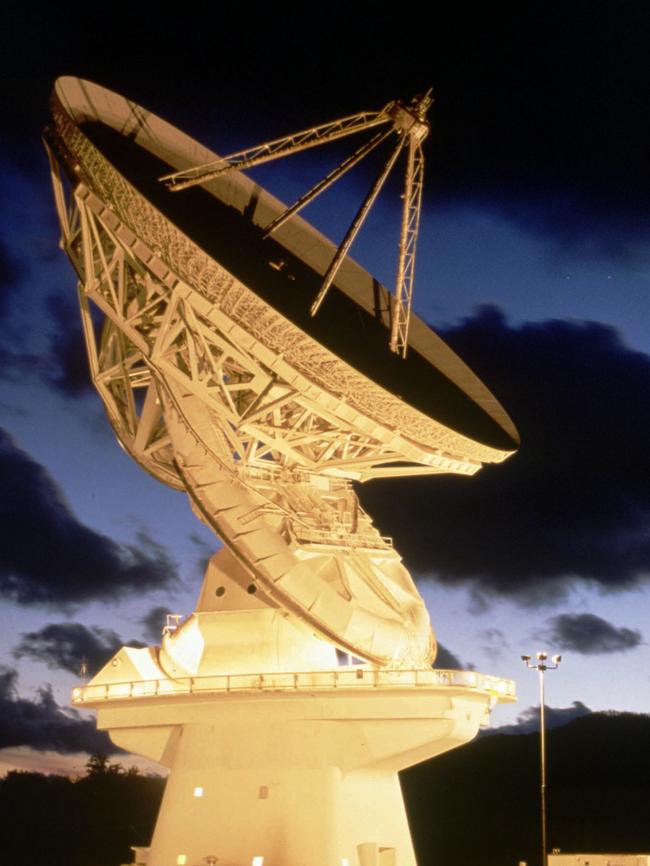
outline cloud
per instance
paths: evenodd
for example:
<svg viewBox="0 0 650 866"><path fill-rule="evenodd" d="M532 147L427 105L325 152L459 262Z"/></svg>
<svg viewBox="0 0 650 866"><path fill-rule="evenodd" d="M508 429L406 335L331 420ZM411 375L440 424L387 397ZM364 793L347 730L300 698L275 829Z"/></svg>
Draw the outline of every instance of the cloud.
<svg viewBox="0 0 650 866"><path fill-rule="evenodd" d="M0 428L0 475L4 478L0 493L0 519L5 540L0 553L0 595L22 605L40 604L65 605L94 600L104 601L125 595L166 587L177 579L174 565L165 550L141 530L137 535L138 545L120 544L82 524L73 513L53 480L42 466L17 447L9 435Z"/></svg>
<svg viewBox="0 0 650 866"><path fill-rule="evenodd" d="M631 242L647 239L650 181L642 166L650 139L641 104L649 86L649 73L643 39L647 21L641 7L624 16L613 15L603 6L589 23L589 38L585 40L582 10L541 16L534 7L520 7L516 15L495 16L471 34L462 26L463 39L469 39L471 50L463 52L463 66L446 70L436 89L438 98L433 114L435 127L440 130L435 170L441 198L461 196L497 210L527 230L556 239L561 245L596 254L602 250L624 256L632 253Z"/></svg>
<svg viewBox="0 0 650 866"><path fill-rule="evenodd" d="M582 614L560 614L551 619L548 640L563 649L567 649L588 655L614 653L633 649L643 643L640 631L624 627L616 627L609 622L593 614L584 613Z"/></svg>
<svg viewBox="0 0 650 866"><path fill-rule="evenodd" d="M84 337L78 309L69 301L57 295L47 297L46 305L53 327L53 331L50 337L49 357L43 368L43 377L47 383L54 387L66 396L76 398L86 395L94 390L90 375Z"/></svg>
<svg viewBox="0 0 650 866"><path fill-rule="evenodd" d="M498 658L503 656L505 650L510 647L510 643L507 637L503 631L494 627L490 627L481 631L478 636L481 642L481 648L484 653L493 657Z"/></svg>
<svg viewBox="0 0 650 866"><path fill-rule="evenodd" d="M49 351L35 350L36 331L34 324L43 313L37 290L23 277L30 269L29 262L13 257L0 237L0 379L24 382L26 377L39 377L47 386L55 388L68 397L78 397L92 391L84 340L79 314L71 302L58 295L50 295L45 300L45 314L50 324ZM28 316L24 305L19 304L20 293L30 295ZM34 276L35 283L44 279L43 272Z"/></svg>
<svg viewBox="0 0 650 866"><path fill-rule="evenodd" d="M545 729L557 728L580 717L591 714L592 710L580 701L574 701L570 707L556 708L545 705ZM484 734L525 734L539 731L540 719L539 706L531 706L518 715L516 724L497 727L486 730Z"/></svg>
<svg viewBox="0 0 650 866"><path fill-rule="evenodd" d="M167 614L171 612L168 607L160 606L153 606L150 610L139 622L145 626L145 637L157 644L160 642L162 629L166 622Z"/></svg>
<svg viewBox="0 0 650 866"><path fill-rule="evenodd" d="M556 251L563 255L590 261L606 260L629 265L647 264L648 256L645 241L650 231L650 220L647 213L648 201L642 201L635 203L608 199L600 200L590 191L560 188L521 199L521 191L490 190L477 198L476 203L488 210L496 211L499 215L531 234L544 236L554 242Z"/></svg>
<svg viewBox="0 0 650 866"><path fill-rule="evenodd" d="M123 641L115 631L95 626L88 628L80 623L51 623L36 631L24 633L14 653L15 658L27 657L37 661L45 662L49 668L64 670L76 675L80 674L82 663L87 666L87 674L92 677L124 645L140 647L145 645L138 641Z"/></svg>
<svg viewBox="0 0 650 866"><path fill-rule="evenodd" d="M17 381L24 382L26 376L30 376L41 368L41 360L37 355L21 351L17 351L11 346L16 344L16 337L11 337L8 341L5 334L0 333L0 341L5 341L7 345L0 345L0 379L16 382Z"/></svg>
<svg viewBox="0 0 650 866"><path fill-rule="evenodd" d="M1 319L6 320L9 312L9 306L13 293L16 289L23 271L21 264L11 253L6 243L0 237L0 315Z"/></svg>
<svg viewBox="0 0 650 866"><path fill-rule="evenodd" d="M137 56L115 64L114 47L118 24L107 22L91 45L83 37L82 22L63 21L54 8L23 21L23 12L7 16L15 31L6 40L5 144L15 161L33 170L39 131L53 78L61 69L61 57L67 57L67 66L139 100L155 99L150 107L194 124L194 132L214 131L219 117L233 118L238 103L248 108L238 121L244 146L358 110L378 108L397 95L407 99L429 81L435 85L434 132L426 143L439 197L443 195L543 201L549 190L560 190L556 204L515 215L523 223L562 239L564 232L594 233L604 242L622 220L645 238L649 185L646 163L650 143L644 108L650 79L647 61L647 11L643 3L627 4L622 15L613 4L591 4L587 29L582 4L547 5L525 4L472 10L471 24L462 10L441 12L436 31L411 32L407 47L396 46L392 16L373 11L373 39L367 39L367 13L348 4L339 53L327 52L326 37L307 31L300 16L281 21L260 11L247 26L247 52L258 62L242 65L238 41L220 46L219 63L205 63L211 54L213 25L193 32L191 52L181 46L172 28L133 8L129 20L134 32L149 34L140 40ZM219 25L225 30L239 26L238 14L219 8ZM166 69L154 63L159 53L174 53L180 62ZM278 55L291 56L294 62L281 70L274 61ZM266 79L257 70L273 65L276 73Z"/></svg>
<svg viewBox="0 0 650 866"><path fill-rule="evenodd" d="M47 353L37 353L27 350L33 333L24 324L21 329L6 320L4 327L0 327L0 378L15 381L24 381L26 376L40 378L45 385L58 391L66 397L79 398L94 391L91 378L79 313L69 301L59 296L49 296L45 302L46 315L50 323L49 346Z"/></svg>
<svg viewBox="0 0 650 866"><path fill-rule="evenodd" d="M650 357L625 347L614 328L592 322L548 321L511 326L497 308L488 307L441 334L492 389L512 415L523 439L520 451L501 465L484 467L474 478L445 477L376 482L361 489L362 500L382 530L391 534L409 566L422 576L432 575L447 585L464 584L480 596L509 595L523 602L556 601L575 581L587 581L604 590L622 590L639 584L650 576L650 458L645 435L650 426ZM417 507L396 507L396 503L417 503Z"/></svg>
<svg viewBox="0 0 650 866"><path fill-rule="evenodd" d="M85 752L110 754L121 750L112 744L107 734L96 729L95 721L83 718L76 710L62 709L55 701L49 685L39 689L37 698L32 700L19 697L16 692L16 672L6 667L0 667L0 748L20 746L27 746L39 751L52 750L61 753Z"/></svg>
<svg viewBox="0 0 650 866"><path fill-rule="evenodd" d="M436 668L450 670L460 670L465 668L465 667L458 657L443 645L438 642L437 653L434 666Z"/></svg>
<svg viewBox="0 0 650 866"><path fill-rule="evenodd" d="M190 532L187 537L198 553L198 557L196 561L196 565L198 570L201 575L205 574L208 565L211 558L215 553L214 538L208 543L196 532Z"/></svg>
<svg viewBox="0 0 650 866"><path fill-rule="evenodd" d="M38 359L24 350L21 332L11 322L11 312L16 292L18 291L25 268L24 263L15 257L6 242L0 236L0 379L9 380L15 380L25 374L31 373L34 365L38 363Z"/></svg>

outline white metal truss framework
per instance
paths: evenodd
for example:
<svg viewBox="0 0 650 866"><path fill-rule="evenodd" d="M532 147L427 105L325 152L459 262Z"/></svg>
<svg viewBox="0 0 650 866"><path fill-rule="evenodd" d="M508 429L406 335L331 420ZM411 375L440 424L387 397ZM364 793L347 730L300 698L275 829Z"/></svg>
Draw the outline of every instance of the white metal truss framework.
<svg viewBox="0 0 650 866"><path fill-rule="evenodd" d="M79 276L79 298L91 372L119 440L138 463L164 482L188 492L195 511L247 565L265 591L328 638L353 653L380 663L411 664L429 656L432 650L428 618L417 590L389 539L382 537L360 505L349 479L404 473L404 466L391 467L405 455L354 423L345 423L319 399L320 388L305 388L300 380L283 376L282 364L257 358L251 341L235 340L240 330L199 293L180 280L162 280L142 261L142 248L124 241L129 235L122 222L81 184L66 201L65 184L53 159L53 178L64 246ZM386 623L385 634L377 626L360 631L356 598L362 583L374 598L364 616ZM326 589L327 603L305 605L305 592L323 599ZM430 472L444 471L443 466L413 467Z"/></svg>
<svg viewBox="0 0 650 866"><path fill-rule="evenodd" d="M388 466L389 474L410 474L436 467L445 471L474 474L483 462L500 462L511 453L473 440L422 413L354 369L285 318L212 259L158 211L122 177L85 136L56 97L52 104L54 145L81 200L92 203L93 212L137 262L135 270L142 269L170 291L179 283L191 286L206 305L223 313L225 324L239 346L254 346L257 356L277 372L281 367L286 378L335 414L345 426L353 420L369 435L380 435L404 460L399 472ZM55 193L63 229L63 242L79 272L81 255L72 249L72 222L79 220L76 201L68 202L63 192L64 181L54 163ZM371 475L361 476L361 480L386 473L377 466Z"/></svg>
<svg viewBox="0 0 650 866"><path fill-rule="evenodd" d="M246 149L203 165L197 166L164 176L161 180L168 181L171 189L178 191L213 179L231 168L243 169L250 168L286 155L314 147L387 122L388 118L386 108L379 112L363 112L342 118Z"/></svg>
<svg viewBox="0 0 650 866"><path fill-rule="evenodd" d="M121 238L125 227L86 189L80 186L69 204L64 204L62 180L56 175L64 246L81 278L80 295L84 328L92 374L121 441L146 468L169 479L172 459L157 396L161 381L170 376L208 405L215 414L237 465L268 469L271 464L285 470L362 480L393 475L473 471L473 466L464 468L460 461L438 454L425 465L404 465L409 458L399 437L388 436L373 424L375 435L368 434L368 425L345 421L322 401L320 389L311 387L312 396L291 384L295 371L283 379L276 360L265 363L232 338L237 327L224 313L179 279L172 288L159 280ZM98 340L90 303L104 318L103 332ZM105 220L110 213L112 228Z"/></svg>
<svg viewBox="0 0 650 866"><path fill-rule="evenodd" d="M417 668L430 662L435 646L423 600L390 540L381 536L359 504L351 480L446 472L473 474L484 460L502 460L508 454L471 440L421 413L350 366L293 324L201 250L123 178L86 137L60 102L53 100L52 175L64 246L78 274L82 319L92 375L119 440L134 459L163 482L187 492L194 511L226 544L267 599L346 651L381 665ZM398 148L410 143L408 170L413 193L406 203L402 236L409 251L401 265L404 281L409 279L421 189L421 171L417 145L402 135Z"/></svg>
<svg viewBox="0 0 650 866"><path fill-rule="evenodd" d="M258 258L247 287L160 211L110 163L84 124L101 123L172 167L186 166L215 155L135 104L88 81L67 77L57 80L52 101L54 127L47 132L63 246L78 273L82 319L92 374L120 440L136 461L166 483L185 490L196 514L226 545L209 563L196 612L183 622L168 622L160 647L122 648L87 687L75 690L72 702L99 710L98 725L120 746L166 765L171 771L155 835L141 858L152 864L269 861L311 862L318 866L355 859L416 864L396 772L469 740L496 701L515 698L510 683L470 672L432 671L436 643L424 601L399 556L360 507L351 481L424 472L474 473L483 461L502 461L509 453L478 443L424 414L347 363L264 300L265 260ZM469 370L414 317L411 345L476 404L511 428L509 419ZM252 226L279 216L280 204L240 173L207 190ZM403 205L401 280L410 286L421 189L417 147L409 147L410 196ZM284 236L304 264L325 270L332 246L300 219ZM349 261L339 284L362 309L385 313L385 290ZM333 645L366 662L337 668ZM145 191L151 178L147 169L127 167L128 176Z"/></svg>
<svg viewBox="0 0 650 866"><path fill-rule="evenodd" d="M403 198L403 209L395 290L391 304L390 349L405 357L408 346L408 334L414 286L416 244L420 218L424 164L422 144L429 131L426 114L433 100L429 90L424 96L414 98L408 105L398 101L389 102L380 112L364 112L300 131L291 135L241 151L208 163L166 175L161 178L173 192L208 182L233 169L241 170L305 150L355 133L390 124L389 130L377 134L368 142L359 148L267 226L264 234L268 236L349 170L393 133L397 136L397 143L357 213L326 272L320 289L310 308L311 314L315 315L323 302L353 242L403 148L408 151Z"/></svg>

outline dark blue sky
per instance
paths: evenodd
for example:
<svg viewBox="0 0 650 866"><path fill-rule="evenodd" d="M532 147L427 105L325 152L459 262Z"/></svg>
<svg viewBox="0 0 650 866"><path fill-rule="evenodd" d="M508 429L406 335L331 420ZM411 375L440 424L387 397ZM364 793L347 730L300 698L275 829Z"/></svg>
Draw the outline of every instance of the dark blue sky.
<svg viewBox="0 0 650 866"><path fill-rule="evenodd" d="M461 663L519 678L522 710L535 700L533 676L519 671L519 654L545 643L567 655L564 669L555 674L549 701L557 706L647 710L650 693L647 647L650 491L647 450L650 357L650 208L647 43L650 15L645 3L573 3L558 6L457 4L454 14L434 9L435 22L379 13L369 4L328 4L317 32L301 11L275 4L264 12L234 8L164 17L152 7L112 7L100 17L67 6L64 15L10 3L4 37L2 173L0 184L0 393L3 526L8 527L0 567L0 588L8 614L2 656L8 670L0 699L18 722L0 731L0 747L48 746L19 723L23 712L51 725L67 701L76 657L105 655L121 639L152 639L146 630L152 608L192 609L203 560L215 543L193 518L184 499L147 478L116 446L80 362L73 273L59 250L46 162L39 139L52 83L58 74L76 74L121 91L223 153L434 86L415 307L472 364L509 410L522 433L522 452L503 466L474 478L378 484L365 493L368 506L418 576L440 639ZM388 187L352 254L391 285L397 236L399 186ZM292 199L337 156L323 152L267 168L258 177L282 198ZM340 238L368 182L363 172L304 216ZM75 751L87 729L70 725L69 749ZM33 692L51 682L53 703ZM495 721L514 720L515 709Z"/></svg>

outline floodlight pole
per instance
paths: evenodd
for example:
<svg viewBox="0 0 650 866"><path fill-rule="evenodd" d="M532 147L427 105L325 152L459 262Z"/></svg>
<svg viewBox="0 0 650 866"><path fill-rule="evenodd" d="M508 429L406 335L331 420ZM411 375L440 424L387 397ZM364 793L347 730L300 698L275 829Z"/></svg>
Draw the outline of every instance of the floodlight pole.
<svg viewBox="0 0 650 866"><path fill-rule="evenodd" d="M541 837L541 866L547 866L547 821L546 798L546 740L545 717L545 692L544 675L547 670L557 669L562 659L560 655L553 656L551 662L547 661L548 655L544 650L536 653L537 664L531 664L531 656L522 655L521 658L528 668L538 672L540 696L540 783Z"/></svg>

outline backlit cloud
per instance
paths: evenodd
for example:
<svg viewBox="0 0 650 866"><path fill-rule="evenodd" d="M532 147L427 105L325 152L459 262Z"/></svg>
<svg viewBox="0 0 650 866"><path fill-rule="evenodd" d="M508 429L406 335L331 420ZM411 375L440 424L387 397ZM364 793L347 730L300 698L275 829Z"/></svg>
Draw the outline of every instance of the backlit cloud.
<svg viewBox="0 0 650 866"><path fill-rule="evenodd" d="M613 13L611 4L591 4L587 32L581 4L546 5L542 15L535 4L519 4L516 10L492 6L473 9L470 22L463 9L447 8L436 28L413 28L406 46L395 42L393 13L372 9L372 36L369 40L367 10L346 5L344 29L337 34L340 51L330 52L327 34L307 29L302 16L284 16L280 24L274 10L259 10L247 23L246 54L256 62L242 62L240 42L224 40L212 62L214 25L193 29L192 40L184 46L167 22L133 6L129 26L149 37L139 40L137 54L116 63L114 46L119 24L107 21L91 44L84 38L83 21L62 20L55 6L23 21L15 13L6 24L16 30L5 39L7 99L3 100L5 149L25 169L47 171L38 139L53 78L64 71L86 75L185 123L192 120L197 134L213 135L223 120L238 121L242 147L359 110L378 108L391 98L408 98L431 83L434 87L433 132L427 143L437 197L463 197L507 210L509 217L537 232L571 242L590 240L595 251L612 239L614 246L632 233L647 239L647 207L650 185L646 168L650 139L644 108L650 79L647 58L647 9L641 4L626 4L624 15ZM239 9L219 8L218 24L224 33L240 26ZM156 59L172 52L178 63L164 67ZM279 55L293 58L283 69L276 61ZM272 67L273 76L260 75L260 69Z"/></svg>
<svg viewBox="0 0 650 866"><path fill-rule="evenodd" d="M13 254L4 240L0 236L0 316L5 319L8 314L10 298L18 283L22 270L19 260Z"/></svg>
<svg viewBox="0 0 650 866"><path fill-rule="evenodd" d="M49 356L43 364L43 379L69 397L79 397L93 391L79 311L73 303L59 296L54 295L47 298L46 306L52 325Z"/></svg>
<svg viewBox="0 0 650 866"><path fill-rule="evenodd" d="M47 471L17 446L6 432L0 429L0 472L3 482L0 492L0 518L3 528L4 541L0 553L0 595L24 605L37 604L64 605L93 600L105 600L170 585L176 578L175 566L164 549L141 531L137 535L138 544L121 544L82 524L73 513Z"/></svg>
<svg viewBox="0 0 650 866"><path fill-rule="evenodd" d="M465 667L457 656L443 645L439 643L437 649L437 653L434 665L435 668L451 670L457 670L462 669Z"/></svg>
<svg viewBox="0 0 650 866"><path fill-rule="evenodd" d="M145 627L145 637L155 644L160 644L162 630L166 623L167 619L167 614L172 612L168 607L160 606L154 606L149 611L139 622Z"/></svg>
<svg viewBox="0 0 650 866"><path fill-rule="evenodd" d="M548 640L558 647L587 655L614 653L633 649L642 643L642 635L638 630L616 626L596 615L587 613L577 614L565 613L551 618Z"/></svg>
<svg viewBox="0 0 650 866"><path fill-rule="evenodd" d="M645 581L650 573L650 458L645 435L650 426L650 357L626 347L613 328L593 322L548 321L511 326L497 308L486 308L441 334L488 384L511 414L521 432L521 450L502 465L484 467L474 478L447 477L375 482L361 489L361 496L381 528L389 529L408 565L421 575L434 575L442 583L466 585L479 595L501 594L529 602L558 599L574 581L585 581L607 590L627 589Z"/></svg>
<svg viewBox="0 0 650 866"><path fill-rule="evenodd" d="M521 734L538 732L540 721L539 706L531 706L518 715L516 724L491 728L485 731L484 735L497 734ZM577 718L591 714L592 710L580 701L574 701L570 707L559 707L545 706L545 728L550 729L559 727Z"/></svg>
<svg viewBox="0 0 650 866"><path fill-rule="evenodd" d="M51 623L36 631L24 633L14 653L16 658L27 657L31 659L44 662L49 668L65 670L76 675L80 674L82 664L85 665L87 675L92 676L124 645L140 647L145 645L138 641L123 641L115 631L95 626L89 628L80 623L66 622L62 623Z"/></svg>
<svg viewBox="0 0 650 866"><path fill-rule="evenodd" d="M0 748L20 746L27 746L39 751L50 750L61 753L89 752L110 754L121 750L114 746L105 732L97 730L94 720L84 718L75 710L61 708L55 701L49 685L40 689L35 699L19 697L16 691L16 672L3 666L0 670Z"/></svg>

